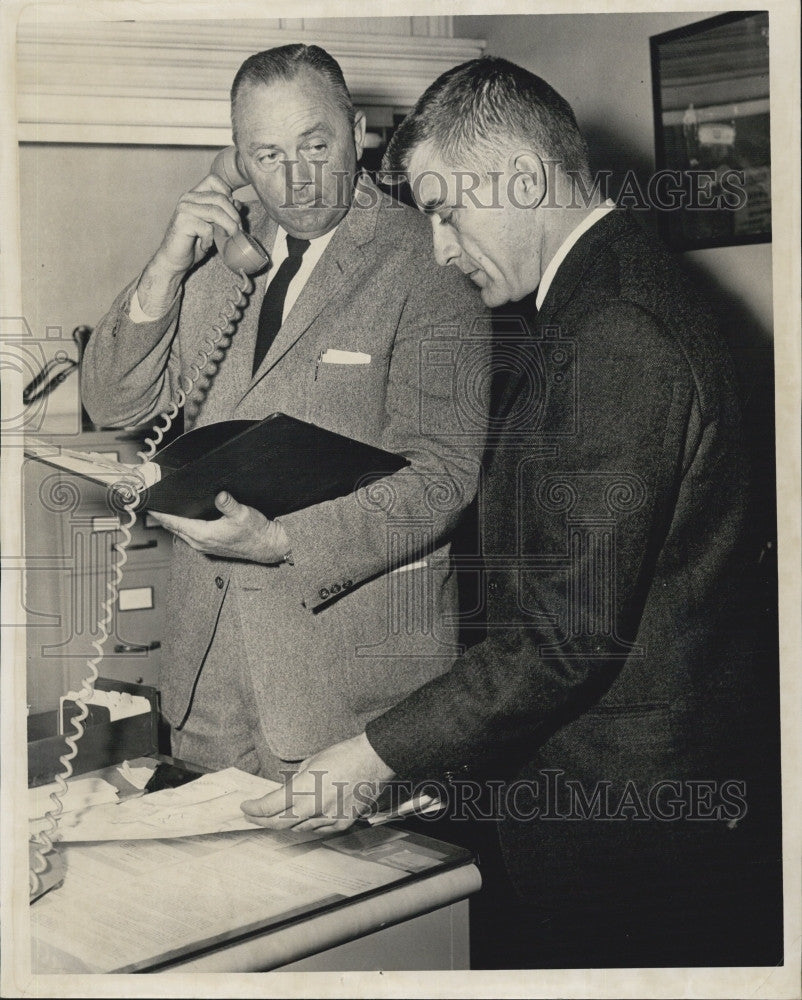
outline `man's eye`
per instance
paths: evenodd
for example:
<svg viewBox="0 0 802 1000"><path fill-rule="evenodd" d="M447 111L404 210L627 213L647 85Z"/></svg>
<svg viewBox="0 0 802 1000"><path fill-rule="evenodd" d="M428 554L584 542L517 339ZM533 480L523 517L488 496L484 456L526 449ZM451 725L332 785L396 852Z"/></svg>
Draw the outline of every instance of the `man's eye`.
<svg viewBox="0 0 802 1000"><path fill-rule="evenodd" d="M324 155L327 151L327 144L323 143L316 143L307 147L308 151L311 155L320 156Z"/></svg>
<svg viewBox="0 0 802 1000"><path fill-rule="evenodd" d="M273 152L269 153L265 153L260 155L258 159L259 164L264 165L268 165L277 162L279 157L278 153Z"/></svg>

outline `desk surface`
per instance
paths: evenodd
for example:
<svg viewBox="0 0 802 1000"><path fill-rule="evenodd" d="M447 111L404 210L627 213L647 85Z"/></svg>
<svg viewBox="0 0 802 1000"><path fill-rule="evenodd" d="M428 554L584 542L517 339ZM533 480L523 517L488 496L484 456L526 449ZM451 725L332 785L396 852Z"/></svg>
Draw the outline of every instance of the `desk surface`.
<svg viewBox="0 0 802 1000"><path fill-rule="evenodd" d="M303 836L262 830L169 840L99 842L61 846L66 872L64 884L37 901L31 908L32 964L35 973L167 971L171 968L238 971L273 968L461 899L480 887L481 881L469 851L404 830L403 824L374 827L359 824L346 833L303 843Z"/></svg>

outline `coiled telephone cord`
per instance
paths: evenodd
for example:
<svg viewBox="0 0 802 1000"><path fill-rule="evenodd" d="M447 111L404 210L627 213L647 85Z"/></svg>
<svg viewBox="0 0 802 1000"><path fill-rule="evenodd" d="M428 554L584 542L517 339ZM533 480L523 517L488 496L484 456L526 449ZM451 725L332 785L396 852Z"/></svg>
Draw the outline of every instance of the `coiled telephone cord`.
<svg viewBox="0 0 802 1000"><path fill-rule="evenodd" d="M49 794L55 807L44 814L49 825L37 833L30 841L33 855L29 872L29 890L31 901L39 895L42 885L41 876L48 868L46 854L54 850L54 839L58 832L58 821L63 811L63 798L68 791L67 781L73 774L72 762L77 754L77 744L85 730L84 722L88 714L88 701L92 698L112 620L114 607L118 599L122 570L127 561L127 551L139 501L139 492L130 480L109 486L112 505L121 508L128 516L128 521L119 523L122 538L112 546L119 556L113 565L113 576L106 581L107 594L102 603L101 617L98 623L100 635L91 641L97 655L87 660L89 671L75 700L79 712L70 719L74 732L64 736L69 751L58 758L63 770L55 775L57 789ZM241 318L254 287L252 279L240 269L233 294L226 301L218 319L212 327L212 334L199 349L197 360L191 363L189 374L178 375L178 390L168 409L159 415L151 430L153 436L145 439L145 449L136 453L143 464L151 459L182 408L186 405L198 380L205 371L218 348L226 350ZM133 468L131 476L144 488L144 481Z"/></svg>

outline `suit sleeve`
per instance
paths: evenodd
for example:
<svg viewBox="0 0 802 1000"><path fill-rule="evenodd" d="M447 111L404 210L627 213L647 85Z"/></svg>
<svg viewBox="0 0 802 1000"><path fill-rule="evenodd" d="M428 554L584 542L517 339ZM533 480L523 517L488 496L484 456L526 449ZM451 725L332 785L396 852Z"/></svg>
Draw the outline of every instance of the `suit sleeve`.
<svg viewBox="0 0 802 1000"><path fill-rule="evenodd" d="M573 427L570 409L551 396L542 427L528 442L506 444L497 451L488 488L491 505L484 510L483 535L495 542L486 553L489 635L457 660L451 670L422 686L367 726L367 736L378 755L402 777L421 780L450 772L504 772L531 758L533 749L605 691L628 658L647 654L634 645L643 608L675 509L685 455L693 456L692 466L715 447L715 423L689 431L695 405L694 380L683 353L650 314L633 305L614 301L588 316L577 336L578 424Z"/></svg>
<svg viewBox="0 0 802 1000"><path fill-rule="evenodd" d="M134 323L129 316L130 301L138 282L138 278L121 292L106 315L97 324L87 344L81 366L81 384L82 400L92 420L100 426L117 427L135 426L155 417L167 407L177 392L180 367L177 333L181 296L177 298L165 315L153 321Z"/></svg>
<svg viewBox="0 0 802 1000"><path fill-rule="evenodd" d="M428 255L416 255L415 270L395 334L390 361L381 448L405 455L410 466L354 493L280 518L290 539L301 599L312 610L330 598L397 566L424 558L442 544L476 494L486 438L489 402L485 374L491 361L486 311L475 289L454 269L437 268Z"/></svg>

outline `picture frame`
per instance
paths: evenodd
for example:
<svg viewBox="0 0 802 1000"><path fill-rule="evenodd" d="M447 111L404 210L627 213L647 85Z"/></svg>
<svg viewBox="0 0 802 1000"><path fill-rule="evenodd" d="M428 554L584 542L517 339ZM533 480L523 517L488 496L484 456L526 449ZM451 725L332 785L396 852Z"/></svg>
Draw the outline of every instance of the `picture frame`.
<svg viewBox="0 0 802 1000"><path fill-rule="evenodd" d="M771 242L771 172L769 86L769 11L747 11L720 15L650 37L653 95L656 167L653 196L663 238L675 250L687 250Z"/></svg>

